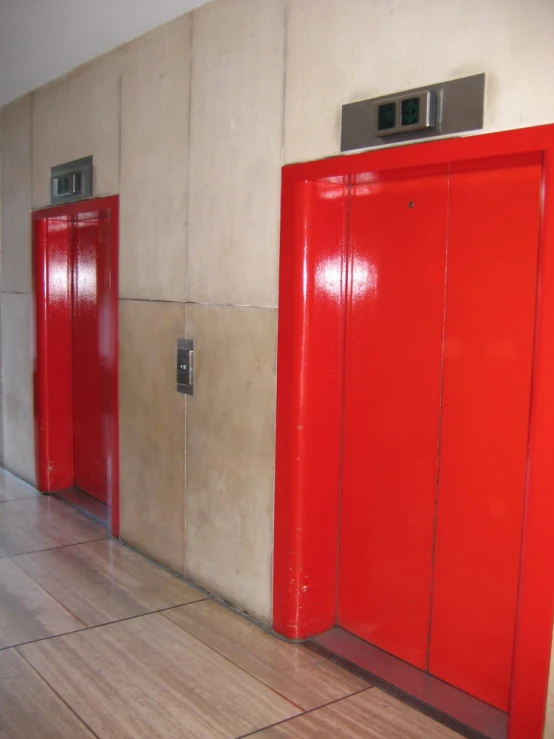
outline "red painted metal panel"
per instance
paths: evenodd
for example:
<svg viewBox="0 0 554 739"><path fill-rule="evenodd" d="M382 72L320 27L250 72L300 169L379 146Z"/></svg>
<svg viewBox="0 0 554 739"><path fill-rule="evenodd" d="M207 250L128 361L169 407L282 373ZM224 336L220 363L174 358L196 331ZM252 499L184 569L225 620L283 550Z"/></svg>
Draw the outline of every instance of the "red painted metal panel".
<svg viewBox="0 0 554 739"><path fill-rule="evenodd" d="M361 153L356 155L345 155L304 163L287 165L284 169L290 181L312 181L323 178L352 176L364 172L383 172L409 168L425 167L443 164L447 162L459 162L482 158L486 158L531 152L539 153L552 148L554 124L525 129L508 131L491 134L482 134L409 145L386 147Z"/></svg>
<svg viewBox="0 0 554 739"><path fill-rule="evenodd" d="M483 170L483 163L453 165L451 176L444 370L436 549L430 657L431 673L503 710L508 709L516 614L525 487L536 295L541 171L540 156L530 155L524 161L506 162Z"/></svg>
<svg viewBox="0 0 554 739"><path fill-rule="evenodd" d="M279 346L294 347L302 334L309 346L313 334L328 332L331 341L333 322L318 321L314 313L309 327L303 323L301 286L304 276L302 269L292 269L291 256L303 239L300 229L295 226L314 182L322 178L344 178L362 172L381 173L405 168L530 152L543 153L547 164L543 183L545 194L544 227L542 234L542 261L538 307L538 316L529 454L528 487L521 569L520 600L515 635L515 656L509 724L509 739L541 739L549 664L552 628L554 577L554 462L551 450L551 440L554 434L554 398L551 379L554 374L554 268L554 194L552 157L554 149L554 124L533 128L396 147L288 166L283 170L280 312L282 316L296 316L295 321L280 320ZM334 516L317 516L318 506L327 511L336 503L336 493L331 485L290 484L290 472L304 463L298 457L303 447L293 443L296 417L302 414L302 383L293 381L296 373L302 371L301 364L291 368L283 359L278 366L277 444L275 537L274 627L288 637L303 636L327 629L334 612L330 607L336 591L333 566L329 577L317 576L320 571L318 547L333 545ZM319 427L318 435L325 453L321 460L327 469L333 470L338 462L339 449L329 441L335 437L336 425L330 424ZM301 571L306 580L318 579L318 598L311 601L300 592L302 581L289 575ZM328 387L313 372L309 392L326 402ZM309 212L304 209L306 235L314 232ZM333 560L327 550L319 552L327 564ZM282 333L296 330L298 335L284 338ZM298 517L298 511L311 512L311 516ZM317 251L318 243L312 243L310 248ZM304 532L298 531L300 517ZM294 415L288 404L296 408Z"/></svg>
<svg viewBox="0 0 554 739"><path fill-rule="evenodd" d="M360 177L351 195L350 237L352 260L346 343L341 537L340 548L339 625L415 666L426 668L429 627L441 379L448 188L447 168L441 171L389 180Z"/></svg>
<svg viewBox="0 0 554 739"><path fill-rule="evenodd" d="M346 180L301 184L292 187L285 182L282 209L286 224L282 233L278 361L278 416L276 498L274 629L290 638L304 638L328 629L335 623L337 564L339 459L342 391L342 349L347 189Z"/></svg>
<svg viewBox="0 0 554 739"><path fill-rule="evenodd" d="M75 215L74 220L73 243L73 355L74 449L75 487L107 503L106 435L104 425L106 411L105 392L106 379L103 364L104 349L102 324L105 311L107 279L106 273L109 268L109 243L100 224L106 216L105 211Z"/></svg>
<svg viewBox="0 0 554 739"><path fill-rule="evenodd" d="M528 488L525 509L525 520L520 582L508 735L510 739L542 739L550 661L550 648L554 610L554 569L552 562L554 507L554 470L552 448L554 436L554 344L554 334L554 152L551 148L545 155L543 165L543 179L542 224L540 244L538 297L535 339L535 362L531 406L531 425L527 476Z"/></svg>
<svg viewBox="0 0 554 739"><path fill-rule="evenodd" d="M107 498L111 508L111 531L114 536L119 536L118 396L118 197L109 197L79 202L33 212L34 258L34 273L37 337L35 372L35 410L37 477L39 488L45 492L63 489L74 485L73 450L73 404L71 225L80 214L96 212L98 221L98 241L106 246L104 297L101 309L101 334L103 385L103 420L105 444L105 474L107 482Z"/></svg>
<svg viewBox="0 0 554 739"><path fill-rule="evenodd" d="M51 218L34 221L35 250L34 283L36 318L37 346L34 371L37 484L40 490L47 492L68 488L73 484L73 412L70 391L72 384L72 368L71 361L72 345L70 308L71 292L71 239L72 227L71 216L59 215Z"/></svg>

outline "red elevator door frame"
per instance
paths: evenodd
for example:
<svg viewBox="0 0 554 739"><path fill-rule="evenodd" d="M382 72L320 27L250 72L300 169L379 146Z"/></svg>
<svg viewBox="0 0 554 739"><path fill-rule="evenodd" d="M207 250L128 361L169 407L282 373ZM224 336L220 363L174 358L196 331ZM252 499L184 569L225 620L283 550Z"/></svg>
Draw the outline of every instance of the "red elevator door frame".
<svg viewBox="0 0 554 739"><path fill-rule="evenodd" d="M359 637L503 710L508 710L519 574L535 316L541 175L541 157L529 155L499 162L458 164L447 174L385 180L371 184L355 181L351 187L349 236L351 256L347 316L338 624ZM510 210L502 207L511 198Z"/></svg>
<svg viewBox="0 0 554 739"><path fill-rule="evenodd" d="M451 167L478 160L536 154L542 162L538 284L532 384L521 556L508 720L508 739L542 739L552 639L554 592L554 462L551 452L551 440L554 436L554 391L551 379L554 374L554 296L554 125L390 148L284 167L283 172L278 362L274 584L273 628L290 638L306 638L326 631L337 624L339 496L341 433L340 427L341 385L343 374L344 317L346 312L348 191L362 173L369 184L389 179L402 170L445 165Z"/></svg>
<svg viewBox="0 0 554 739"><path fill-rule="evenodd" d="M98 497L104 496L111 509L111 530L116 537L119 532L118 392L118 215L118 196L83 201L33 212L33 255L36 340L34 383L35 389L35 423L37 482L39 489L45 492L63 490L78 485ZM88 258L81 262L81 274L78 278L77 293L84 290L90 298L93 286L87 283L96 270L97 285L102 284L102 296L95 308L77 298L76 321L73 297L75 250ZM94 399L87 396L87 352L100 353L101 363L96 362ZM99 422L94 432L81 421L91 412L90 403L97 402L102 395L95 417ZM96 323L97 337L90 340L90 325L83 334L76 335L84 316ZM102 256L94 271L90 268L92 241L102 246ZM90 465L91 456L85 451L95 449L96 461ZM88 238L74 239L75 231ZM103 439L99 441L99 423Z"/></svg>

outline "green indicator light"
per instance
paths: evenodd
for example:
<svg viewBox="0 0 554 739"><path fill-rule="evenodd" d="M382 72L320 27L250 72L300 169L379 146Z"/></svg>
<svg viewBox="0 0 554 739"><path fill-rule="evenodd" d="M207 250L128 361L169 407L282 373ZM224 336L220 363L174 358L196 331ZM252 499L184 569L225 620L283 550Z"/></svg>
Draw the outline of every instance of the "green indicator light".
<svg viewBox="0 0 554 739"><path fill-rule="evenodd" d="M407 126L413 125L419 123L420 115L420 98L414 98L403 100L401 104L401 126Z"/></svg>
<svg viewBox="0 0 554 739"><path fill-rule="evenodd" d="M396 127L396 103L392 102L379 105L378 110L378 130L382 131Z"/></svg>

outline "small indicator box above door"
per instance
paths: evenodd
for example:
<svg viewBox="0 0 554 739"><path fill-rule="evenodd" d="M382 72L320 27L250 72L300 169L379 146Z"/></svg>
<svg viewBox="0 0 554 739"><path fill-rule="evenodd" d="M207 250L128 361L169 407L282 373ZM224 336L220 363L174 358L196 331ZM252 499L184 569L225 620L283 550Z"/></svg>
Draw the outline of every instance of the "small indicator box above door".
<svg viewBox="0 0 554 739"><path fill-rule="evenodd" d="M346 104L342 106L341 147L342 152L425 139L481 129L484 121L485 73L434 84Z"/></svg>
<svg viewBox="0 0 554 739"><path fill-rule="evenodd" d="M65 203L92 197L93 193L93 158L91 156L69 162L51 168L51 204Z"/></svg>
<svg viewBox="0 0 554 739"><path fill-rule="evenodd" d="M435 126L436 110L435 93L427 90L406 96L400 96L393 99L390 98L373 103L373 135L381 137L432 128Z"/></svg>

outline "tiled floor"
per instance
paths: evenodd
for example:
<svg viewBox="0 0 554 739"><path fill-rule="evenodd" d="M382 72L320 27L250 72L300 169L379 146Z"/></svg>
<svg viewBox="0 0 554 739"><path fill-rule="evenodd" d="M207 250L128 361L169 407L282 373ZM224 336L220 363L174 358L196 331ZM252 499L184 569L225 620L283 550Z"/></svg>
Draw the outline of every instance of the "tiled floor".
<svg viewBox="0 0 554 739"><path fill-rule="evenodd" d="M0 470L0 739L79 739L86 737L122 739L217 739L255 736L264 739L455 739L458 735L301 646L283 642L108 536L107 531L57 499L43 496L8 473Z"/></svg>

